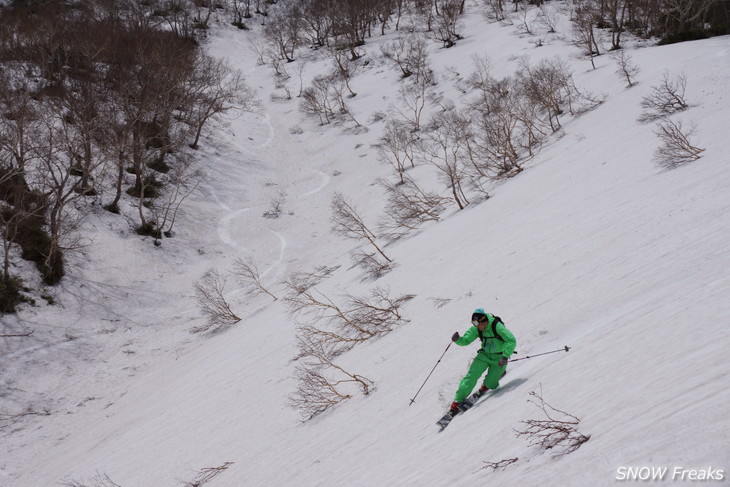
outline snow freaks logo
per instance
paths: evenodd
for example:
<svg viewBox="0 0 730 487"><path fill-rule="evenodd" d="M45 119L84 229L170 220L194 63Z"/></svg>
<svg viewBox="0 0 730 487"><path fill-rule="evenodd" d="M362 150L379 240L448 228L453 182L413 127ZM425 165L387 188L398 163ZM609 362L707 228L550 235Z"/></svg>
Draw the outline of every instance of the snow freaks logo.
<svg viewBox="0 0 730 487"><path fill-rule="evenodd" d="M682 467L675 467L671 469L667 467L618 467L615 479L623 481L661 481L665 480L678 481L723 481L725 478L725 470L710 467L703 469L690 469Z"/></svg>

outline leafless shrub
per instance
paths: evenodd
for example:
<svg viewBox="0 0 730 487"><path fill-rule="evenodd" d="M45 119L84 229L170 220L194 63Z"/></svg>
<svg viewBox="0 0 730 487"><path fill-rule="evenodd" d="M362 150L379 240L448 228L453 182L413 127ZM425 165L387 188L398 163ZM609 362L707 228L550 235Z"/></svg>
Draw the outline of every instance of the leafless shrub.
<svg viewBox="0 0 730 487"><path fill-rule="evenodd" d="M235 462L226 462L219 466L201 469L193 480L189 481L181 481L182 487L201 487L209 482L218 476L230 467Z"/></svg>
<svg viewBox="0 0 730 487"><path fill-rule="evenodd" d="M404 177L401 184L394 184L387 181L381 181L381 185L385 188L388 200L387 209L384 217L380 224L381 231L391 240L396 240L419 227L423 224L430 221L438 221L440 213L444 210L447 204L447 199L435 193L422 190L411 177Z"/></svg>
<svg viewBox="0 0 730 487"><path fill-rule="evenodd" d="M240 258L235 261L234 266L235 274L238 280L238 282L248 290L249 294L255 294L266 293L275 300L279 299L275 295L266 288L265 288L261 282L261 275L253 258L244 259Z"/></svg>
<svg viewBox="0 0 730 487"><path fill-rule="evenodd" d="M231 325L241 320L233 311L224 296L225 280L217 270L210 268L194 286L195 292L200 309L207 318L207 326L197 328L193 331L197 332L206 330L213 326L220 326Z"/></svg>
<svg viewBox="0 0 730 487"><path fill-rule="evenodd" d="M658 165L671 169L683 164L697 160L704 149L696 147L691 143L690 138L695 134L695 128L684 129L681 122L675 122L668 118L662 118L657 124L654 132L660 140L661 144L655 152L654 159Z"/></svg>
<svg viewBox="0 0 730 487"><path fill-rule="evenodd" d="M584 443L591 438L577 431L577 425L581 422L578 418L570 414L552 407L543 400L541 387L540 393L531 390L530 395L534 398L528 400L542 410L547 419L522 421L526 426L523 430L514 430L517 437L526 436L530 445L537 446L545 451L558 447L563 449L554 456L560 456L574 452ZM560 415L559 419L555 418L556 415Z"/></svg>
<svg viewBox="0 0 730 487"><path fill-rule="evenodd" d="M641 106L644 110L638 118L639 122L644 123L652 122L677 112L687 109L688 105L685 99L686 82L688 81L683 73L671 80L667 71L665 72L659 85L653 86L650 93L641 99Z"/></svg>
<svg viewBox="0 0 730 487"><path fill-rule="evenodd" d="M367 241L388 263L393 262L381 249L376 242L376 236L366 225L354 206L340 193L335 193L332 200L331 205L332 214L331 219L333 231L348 238Z"/></svg>
<svg viewBox="0 0 730 487"><path fill-rule="evenodd" d="M87 482L84 482L75 480L65 481L61 485L65 487L121 487L120 485L112 481L109 476L105 474L97 473L94 477Z"/></svg>
<svg viewBox="0 0 730 487"><path fill-rule="evenodd" d="M303 272L291 273L284 279L283 284L288 288L290 296L296 296L303 293L309 289L317 285L325 279L331 276L331 274L339 268L339 266L320 266L311 272Z"/></svg>
<svg viewBox="0 0 730 487"><path fill-rule="evenodd" d="M352 395L342 391L342 385L348 383L359 385L363 395L367 395L374 384L371 380L363 376L351 373L340 367L333 364L331 371L335 373L336 377L332 378L326 375L326 369L309 366L297 366L296 371L296 376L298 383L296 391L289 396L288 401L289 406L299 411L303 421L308 421L343 401L352 397Z"/></svg>
<svg viewBox="0 0 730 487"><path fill-rule="evenodd" d="M633 87L635 83L634 79L640 71L639 67L633 64L631 56L623 49L613 51L611 56L616 62L618 67L616 73L627 81L629 87Z"/></svg>
<svg viewBox="0 0 730 487"><path fill-rule="evenodd" d="M491 469L493 471L501 470L505 470L508 466L517 462L519 458L513 458L511 459L507 459L501 460L497 462L491 462L485 461L483 466L479 470Z"/></svg>
<svg viewBox="0 0 730 487"><path fill-rule="evenodd" d="M405 321L400 310L403 304L412 299L413 295L403 295L394 299L384 288L375 288L368 297L345 296L343 305L337 305L325 295L313 289L302 290L298 286L287 298L294 312L306 314L316 323L298 326L297 337L299 353L296 359L303 363L297 367L298 388L289 398L289 405L300 411L304 422L351 397L346 384L357 386L364 395L369 394L374 384L369 378L348 371L335 363L334 359L358 344L391 331L396 325Z"/></svg>
<svg viewBox="0 0 730 487"><path fill-rule="evenodd" d="M436 308L441 308L446 305L451 301L451 298L429 298L429 299L433 304Z"/></svg>
<svg viewBox="0 0 730 487"><path fill-rule="evenodd" d="M357 343L389 333L395 326L406 321L401 314L401 307L413 297L413 295L402 295L396 298L391 297L389 291L379 287L374 288L368 297L358 297L347 294L342 300L342 304L338 304L326 295L314 288L303 289L299 288L291 289L286 298L287 303L293 312L307 317L308 321L317 323L316 327L305 328L309 335L319 336L321 340L332 344L337 343L341 353ZM329 331L315 332L316 329Z"/></svg>
<svg viewBox="0 0 730 487"><path fill-rule="evenodd" d="M314 327L307 329L312 332L307 335L321 335L321 341L340 344L345 343L350 344L343 348L339 348L340 352L350 348L355 342L366 340L375 336L375 332L352 319L343 307L338 305L325 295L313 287L303 289L299 287L290 290L285 300L293 313L307 316L307 320L318 324L318 328ZM319 329L335 330L332 332L313 332ZM324 335L330 337L325 339Z"/></svg>
<svg viewBox="0 0 730 487"><path fill-rule="evenodd" d="M271 219L276 219L280 216L283 211L283 206L286 200L287 196L286 192L284 190L280 190L270 201L270 206L268 210L263 213L263 217Z"/></svg>
<svg viewBox="0 0 730 487"><path fill-rule="evenodd" d="M385 261L380 255L373 252L368 252L362 249L358 249L352 252L353 263L365 271L366 275L373 279L378 279L390 271L394 268L394 263L392 262Z"/></svg>
<svg viewBox="0 0 730 487"><path fill-rule="evenodd" d="M375 287L367 298L350 296L348 299L348 311L355 321L366 324L372 329L377 330L377 335L382 335L392 331L393 327L397 325L408 321L402 316L401 307L416 296L410 294L402 295L396 298L391 297L389 290L381 287Z"/></svg>

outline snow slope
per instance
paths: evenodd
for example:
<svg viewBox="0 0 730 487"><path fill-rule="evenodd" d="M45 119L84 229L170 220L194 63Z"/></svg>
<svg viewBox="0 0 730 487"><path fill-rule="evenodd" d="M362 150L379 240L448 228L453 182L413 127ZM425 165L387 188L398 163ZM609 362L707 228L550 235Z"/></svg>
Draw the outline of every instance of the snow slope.
<svg viewBox="0 0 730 487"><path fill-rule="evenodd" d="M31 307L1 320L9 331L35 330L31 337L2 339L0 414L0 486L49 487L72 482L95 485L94 476L105 475L121 486L166 486L192 480L201 469L233 462L210 486L289 485L293 486L468 485L481 481L505 485L614 485L620 467L660 467L692 469L730 469L728 402L727 318L730 314L728 119L730 76L730 37L666 46L631 49L632 61L641 68L636 87L626 88L609 56L597 57L595 71L567 41L567 25L555 35L520 36L512 26L488 23L474 11L466 19L465 38L450 50L431 45L430 58L445 96L458 100L452 73L468 74L473 54L488 54L497 75L511 74L523 54L533 60L560 55L571 65L577 86L607 96L604 104L578 118L563 117L564 132L550 141L521 175L493 186L490 199L457 212L386 248L398 266L375 283L351 265L349 252L357 245L330 232L329 205L335 191L351 197L367 221L376 222L385 205L377 179L391 176L391 169L378 161L374 146L384 125L369 119L395 102L399 74L377 58L378 44L399 34L372 38L364 48L371 62L352 80L357 96L347 101L367 132L337 124L321 126L298 111L298 101L271 101L274 86L270 69L256 64L247 40L256 34L221 24L207 49L240 67L264 103L260 113L229 117L201 145L200 155L210 177L184 207L177 235L158 248L130 233L128 223L100 211L86 219L96 241L71 268L58 292L58 305ZM366 294L376 285L417 296L403 308L409 323L340 357L340 365L376 382L370 396L357 395L306 423L285 402L295 388L296 322L284 304L265 295L247 297L230 278L228 299L243 321L219 333L190 334L203 321L193 294L193 283L211 266L223 272L242 257L254 257L274 294L283 295L282 278L323 265L341 267L319 287L330 296ZM519 357L570 346L573 350L514 363L498 390L440 434L434 424L447 407L478 346L450 348L412 406L408 404L457 330L463 333L476 306L500 315L517 337ZM705 149L700 160L673 170L660 170L651 159L658 143L651 126L637 123L641 100L665 73L686 73L690 109L673 117L696 126L695 144ZM544 418L529 392L539 391L548 404L580 418L579 431L591 439L565 457L543 452L515 434L527 420ZM271 199L286 191L285 212L276 220L262 217ZM317 54L303 51L305 83L324 68ZM483 463L516 458L516 463L494 472Z"/></svg>

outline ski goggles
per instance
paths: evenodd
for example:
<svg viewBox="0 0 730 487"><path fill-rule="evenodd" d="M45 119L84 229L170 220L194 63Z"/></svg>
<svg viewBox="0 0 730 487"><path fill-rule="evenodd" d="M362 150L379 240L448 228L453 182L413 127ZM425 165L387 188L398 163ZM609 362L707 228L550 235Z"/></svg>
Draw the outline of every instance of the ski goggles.
<svg viewBox="0 0 730 487"><path fill-rule="evenodd" d="M471 320L473 324L482 323L483 323L488 321L488 317L486 315L480 314L476 314L476 313L472 315Z"/></svg>

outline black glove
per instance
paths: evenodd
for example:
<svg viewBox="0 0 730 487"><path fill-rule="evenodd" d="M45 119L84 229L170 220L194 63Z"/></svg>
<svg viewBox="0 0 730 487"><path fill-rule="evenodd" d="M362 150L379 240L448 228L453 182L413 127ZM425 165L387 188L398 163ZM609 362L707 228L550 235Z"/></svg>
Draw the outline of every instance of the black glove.
<svg viewBox="0 0 730 487"><path fill-rule="evenodd" d="M457 341L460 337L459 333L457 332L455 332L452 336L452 341Z"/></svg>
<svg viewBox="0 0 730 487"><path fill-rule="evenodd" d="M503 356L499 359L498 365L500 367L506 366L508 362L508 358Z"/></svg>

